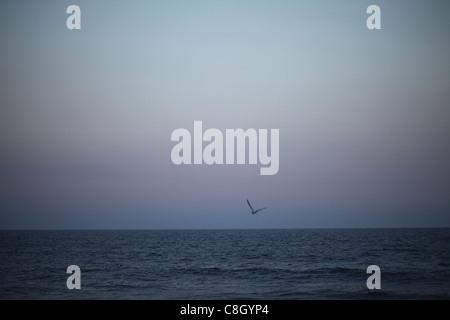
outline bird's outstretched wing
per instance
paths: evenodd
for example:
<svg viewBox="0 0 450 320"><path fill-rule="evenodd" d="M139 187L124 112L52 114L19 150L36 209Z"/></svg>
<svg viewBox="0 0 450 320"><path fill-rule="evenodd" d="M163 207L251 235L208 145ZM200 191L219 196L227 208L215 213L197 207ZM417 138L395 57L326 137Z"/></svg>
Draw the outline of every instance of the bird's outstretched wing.
<svg viewBox="0 0 450 320"><path fill-rule="evenodd" d="M262 210L267 209L267 207L266 207L259 209L254 212L256 213Z"/></svg>
<svg viewBox="0 0 450 320"><path fill-rule="evenodd" d="M247 202L252 211L253 213L254 211L254 210L250 203L248 199L247 198Z"/></svg>

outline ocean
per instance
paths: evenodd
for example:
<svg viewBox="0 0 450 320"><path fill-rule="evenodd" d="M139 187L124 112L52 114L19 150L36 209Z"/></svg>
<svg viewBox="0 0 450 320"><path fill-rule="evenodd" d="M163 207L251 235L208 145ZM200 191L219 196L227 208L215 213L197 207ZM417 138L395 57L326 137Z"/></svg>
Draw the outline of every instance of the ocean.
<svg viewBox="0 0 450 320"><path fill-rule="evenodd" d="M424 229L285 229L263 230L122 230L100 231L0 231L0 299L77 299L222 300L255 299L259 300L390 299L450 299L450 228L428 228ZM69 265L77 265L80 269L80 289L69 290L66 283L71 274L66 273ZM381 289L369 289L366 283L371 274L366 272L369 265L378 265Z"/></svg>

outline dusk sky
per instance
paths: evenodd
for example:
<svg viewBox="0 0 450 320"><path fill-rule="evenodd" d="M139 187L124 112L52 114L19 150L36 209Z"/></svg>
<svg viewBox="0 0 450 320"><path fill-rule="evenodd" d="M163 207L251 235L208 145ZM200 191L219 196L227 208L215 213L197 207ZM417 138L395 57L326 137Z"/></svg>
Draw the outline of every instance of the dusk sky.
<svg viewBox="0 0 450 320"><path fill-rule="evenodd" d="M0 14L0 229L54 229L287 228L396 227L450 227L450 2L446 0L342 1L259 0L79 1L16 1L2 1ZM194 133L194 121L202 121L204 131L213 127L225 134L226 129L279 129L279 172L274 175L260 175L261 164L174 165L171 160L172 132L180 127ZM71 3L81 7L81 30L68 30L66 9ZM368 30L366 8L373 4L381 7L381 30ZM255 208L269 207L258 215L251 215L245 199L250 199Z"/></svg>

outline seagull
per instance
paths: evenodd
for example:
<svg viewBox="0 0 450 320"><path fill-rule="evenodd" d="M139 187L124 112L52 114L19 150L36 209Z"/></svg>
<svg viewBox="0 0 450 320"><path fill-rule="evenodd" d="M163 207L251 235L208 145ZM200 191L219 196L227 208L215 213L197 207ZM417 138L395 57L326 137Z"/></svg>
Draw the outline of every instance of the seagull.
<svg viewBox="0 0 450 320"><path fill-rule="evenodd" d="M260 211L266 209L267 207L262 208L257 210L254 210L250 203L248 199L247 198L247 202L252 211L252 212L250 213L255 214Z"/></svg>

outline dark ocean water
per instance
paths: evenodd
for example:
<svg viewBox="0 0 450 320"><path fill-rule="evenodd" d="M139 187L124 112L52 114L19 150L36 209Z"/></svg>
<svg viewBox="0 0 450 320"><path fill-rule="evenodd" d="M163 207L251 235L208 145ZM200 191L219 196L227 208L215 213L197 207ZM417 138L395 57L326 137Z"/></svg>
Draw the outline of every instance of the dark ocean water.
<svg viewBox="0 0 450 320"><path fill-rule="evenodd" d="M106 231L0 231L0 299L281 299L285 300L300 299L450 299L450 228L440 229L380 229L228 230ZM78 265L81 270L81 290L69 290L66 286L68 265ZM381 270L381 290L369 290L365 283L370 275L365 272L369 265L378 265Z"/></svg>

